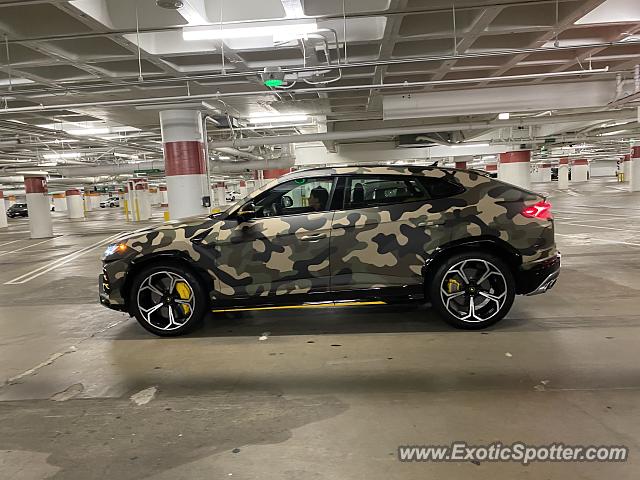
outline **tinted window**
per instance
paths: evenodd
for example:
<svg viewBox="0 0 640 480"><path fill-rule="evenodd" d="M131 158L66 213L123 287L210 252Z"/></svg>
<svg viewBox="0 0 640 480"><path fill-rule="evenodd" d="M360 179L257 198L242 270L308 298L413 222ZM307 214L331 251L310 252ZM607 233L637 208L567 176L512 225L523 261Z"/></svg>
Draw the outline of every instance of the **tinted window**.
<svg viewBox="0 0 640 480"><path fill-rule="evenodd" d="M442 178L426 177L417 177L421 183L428 192L430 198L434 199L450 197L462 193L465 189L461 185Z"/></svg>
<svg viewBox="0 0 640 480"><path fill-rule="evenodd" d="M347 180L345 194L345 208L350 209L409 202L424 200L429 198L429 194L423 185L419 182L417 178L408 176L401 177L375 176L370 175L359 177L349 177Z"/></svg>
<svg viewBox="0 0 640 480"><path fill-rule="evenodd" d="M324 178L302 178L279 184L261 195L254 201L257 218L317 212L329 210L329 204L332 187L334 182L331 177Z"/></svg>

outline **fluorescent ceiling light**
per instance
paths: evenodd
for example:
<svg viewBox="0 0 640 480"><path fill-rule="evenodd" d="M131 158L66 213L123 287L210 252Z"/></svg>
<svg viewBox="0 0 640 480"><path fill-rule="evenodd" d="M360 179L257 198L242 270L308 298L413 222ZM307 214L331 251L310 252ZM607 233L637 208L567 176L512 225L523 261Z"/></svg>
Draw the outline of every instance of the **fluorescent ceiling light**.
<svg viewBox="0 0 640 480"><path fill-rule="evenodd" d="M606 0L574 23L577 25L599 24L606 23L631 23L640 21L640 3L636 0Z"/></svg>
<svg viewBox="0 0 640 480"><path fill-rule="evenodd" d="M232 158L229 156L217 156L218 160L229 160Z"/></svg>
<svg viewBox="0 0 640 480"><path fill-rule="evenodd" d="M137 155L133 155L124 153L114 152L114 156L121 158L131 159L134 160L138 160L139 158L139 156Z"/></svg>
<svg viewBox="0 0 640 480"><path fill-rule="evenodd" d="M505 112L503 113L499 113L498 118L500 120L507 120L510 118L510 114L509 112Z"/></svg>
<svg viewBox="0 0 640 480"><path fill-rule="evenodd" d="M100 128L92 128L72 129L65 131L72 135L76 135L80 136L85 135L94 135L105 134L110 133L110 129L106 127Z"/></svg>
<svg viewBox="0 0 640 480"><path fill-rule="evenodd" d="M249 116L249 122L254 124L265 123L288 122L300 122L308 120L308 115L298 114L286 114L282 115L278 114L260 114L256 115Z"/></svg>
<svg viewBox="0 0 640 480"><path fill-rule="evenodd" d="M60 153L44 154L43 157L44 159L49 160L65 159L72 158L77 158L81 157L82 154L78 152L68 152L64 153Z"/></svg>
<svg viewBox="0 0 640 480"><path fill-rule="evenodd" d="M274 43L285 42L304 37L309 34L317 32L318 28L316 22L312 22L296 23L253 26L236 26L228 28L217 26L211 26L204 28L185 28L183 31L183 39L187 41L231 39L263 37L271 37Z"/></svg>
<svg viewBox="0 0 640 480"><path fill-rule="evenodd" d="M12 78L10 81L7 77L7 79L0 79L0 86L16 85L25 84L29 84L34 83L34 81L29 79L23 78Z"/></svg>
<svg viewBox="0 0 640 480"><path fill-rule="evenodd" d="M50 161L52 162L48 162L40 163L36 166L41 167L54 167L58 165L59 164L55 161Z"/></svg>
<svg viewBox="0 0 640 480"><path fill-rule="evenodd" d="M476 143L474 144L467 144L451 145L451 148L479 147L487 147L491 145L488 143Z"/></svg>

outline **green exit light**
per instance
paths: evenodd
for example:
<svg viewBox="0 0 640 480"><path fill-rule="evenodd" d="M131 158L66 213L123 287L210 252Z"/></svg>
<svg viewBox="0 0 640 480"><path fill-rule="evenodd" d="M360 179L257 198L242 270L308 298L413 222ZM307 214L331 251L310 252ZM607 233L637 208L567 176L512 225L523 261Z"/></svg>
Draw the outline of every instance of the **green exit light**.
<svg viewBox="0 0 640 480"><path fill-rule="evenodd" d="M282 86L284 82L280 79L268 79L264 81L264 85L268 87L277 87Z"/></svg>

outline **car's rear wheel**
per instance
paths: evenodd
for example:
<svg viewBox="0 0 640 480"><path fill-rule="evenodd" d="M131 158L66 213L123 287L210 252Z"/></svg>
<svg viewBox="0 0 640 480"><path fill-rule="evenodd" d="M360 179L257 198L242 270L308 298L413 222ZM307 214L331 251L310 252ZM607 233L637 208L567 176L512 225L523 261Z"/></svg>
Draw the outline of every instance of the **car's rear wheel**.
<svg viewBox="0 0 640 480"><path fill-rule="evenodd" d="M466 252L451 256L439 266L429 287L429 294L433 306L448 324L463 329L481 329L494 324L503 318L511 308L515 295L515 284L512 272L506 264L496 256L482 252Z"/></svg>
<svg viewBox="0 0 640 480"><path fill-rule="evenodd" d="M189 332L201 325L209 304L206 290L197 276L192 271L177 264L167 264L165 265L155 265L142 270L134 279L130 293L130 306L131 312L145 329L159 336L178 336Z"/></svg>

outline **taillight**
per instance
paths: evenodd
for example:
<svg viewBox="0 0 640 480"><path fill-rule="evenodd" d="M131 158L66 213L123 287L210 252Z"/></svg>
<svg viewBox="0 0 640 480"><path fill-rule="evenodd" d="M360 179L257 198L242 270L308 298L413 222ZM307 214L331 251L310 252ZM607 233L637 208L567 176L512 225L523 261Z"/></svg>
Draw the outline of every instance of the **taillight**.
<svg viewBox="0 0 640 480"><path fill-rule="evenodd" d="M521 213L525 217L531 218L546 219L552 218L551 209L551 204L545 201L541 201L533 205L525 207Z"/></svg>

